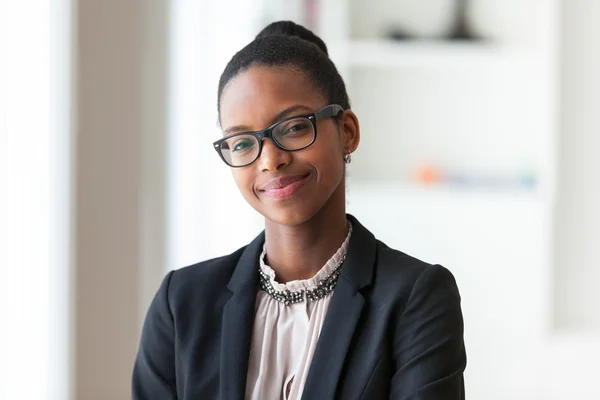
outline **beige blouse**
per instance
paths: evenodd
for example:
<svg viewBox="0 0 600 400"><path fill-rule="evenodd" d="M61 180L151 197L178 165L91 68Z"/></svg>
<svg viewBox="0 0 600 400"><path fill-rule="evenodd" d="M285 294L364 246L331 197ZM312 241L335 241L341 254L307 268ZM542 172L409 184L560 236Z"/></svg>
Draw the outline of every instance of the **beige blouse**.
<svg viewBox="0 0 600 400"><path fill-rule="evenodd" d="M311 362L325 317L333 292L316 301L307 301L286 305L273 299L265 292L260 290L257 295L246 388L246 400L283 399L299 400L302 395ZM269 277L274 290L284 290L297 291L302 289L311 290L334 269L346 254L353 226L349 224L349 232L343 244L329 261L311 279L291 281L283 285L275 281L275 271L265 263L266 250L264 246L260 259L260 268Z"/></svg>

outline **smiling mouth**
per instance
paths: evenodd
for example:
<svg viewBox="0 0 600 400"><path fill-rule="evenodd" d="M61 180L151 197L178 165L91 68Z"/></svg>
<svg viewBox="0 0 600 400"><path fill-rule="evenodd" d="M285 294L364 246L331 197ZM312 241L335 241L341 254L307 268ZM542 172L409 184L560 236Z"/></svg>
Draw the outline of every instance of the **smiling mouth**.
<svg viewBox="0 0 600 400"><path fill-rule="evenodd" d="M276 199L281 199L289 197L296 193L299 189L303 187L310 177L311 173L310 172L304 175L299 175L287 177L275 180L271 182L259 191L269 197Z"/></svg>

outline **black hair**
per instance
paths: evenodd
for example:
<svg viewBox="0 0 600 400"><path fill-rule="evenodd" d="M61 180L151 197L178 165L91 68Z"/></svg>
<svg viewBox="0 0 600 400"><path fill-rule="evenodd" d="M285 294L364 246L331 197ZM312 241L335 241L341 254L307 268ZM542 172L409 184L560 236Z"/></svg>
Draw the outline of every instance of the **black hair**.
<svg viewBox="0 0 600 400"><path fill-rule="evenodd" d="M297 69L305 73L330 104L338 104L345 109L350 109L350 103L344 82L336 67L329 57L327 48L324 42L310 30L291 21L278 21L268 25L256 36L254 40L234 55L227 65L220 78L218 89L217 107L220 115L220 102L223 91L228 83L236 76L254 66L279 67L289 67Z"/></svg>

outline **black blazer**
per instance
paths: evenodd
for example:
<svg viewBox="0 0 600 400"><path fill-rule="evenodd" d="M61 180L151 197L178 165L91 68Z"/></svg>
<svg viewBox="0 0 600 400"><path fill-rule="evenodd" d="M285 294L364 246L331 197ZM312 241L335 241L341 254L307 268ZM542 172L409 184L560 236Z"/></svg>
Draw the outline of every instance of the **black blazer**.
<svg viewBox="0 0 600 400"><path fill-rule="evenodd" d="M302 400L351 399L385 399L464 400L463 372L466 364L460 296L453 275L441 265L430 265L388 247L378 240L352 216L347 215L353 226L347 256L328 309L303 392ZM148 311L133 372L132 392L134 400L201 399L243 400L244 396L258 282L258 261L264 241L264 231L248 245L229 255L170 272L163 281Z"/></svg>

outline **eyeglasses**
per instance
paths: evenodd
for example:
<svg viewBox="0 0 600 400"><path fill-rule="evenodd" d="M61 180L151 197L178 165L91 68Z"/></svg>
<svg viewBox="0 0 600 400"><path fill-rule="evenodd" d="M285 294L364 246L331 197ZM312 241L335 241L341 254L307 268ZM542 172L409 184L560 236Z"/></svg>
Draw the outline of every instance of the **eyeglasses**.
<svg viewBox="0 0 600 400"><path fill-rule="evenodd" d="M235 168L247 166L258 159L262 151L262 142L264 138L270 139L276 147L288 151L296 151L304 149L313 144L316 139L317 131L316 121L337 116L344 109L339 105L333 104L313 113L300 115L282 120L261 131L239 133L220 139L213 143L215 149L223 161L228 165Z"/></svg>

